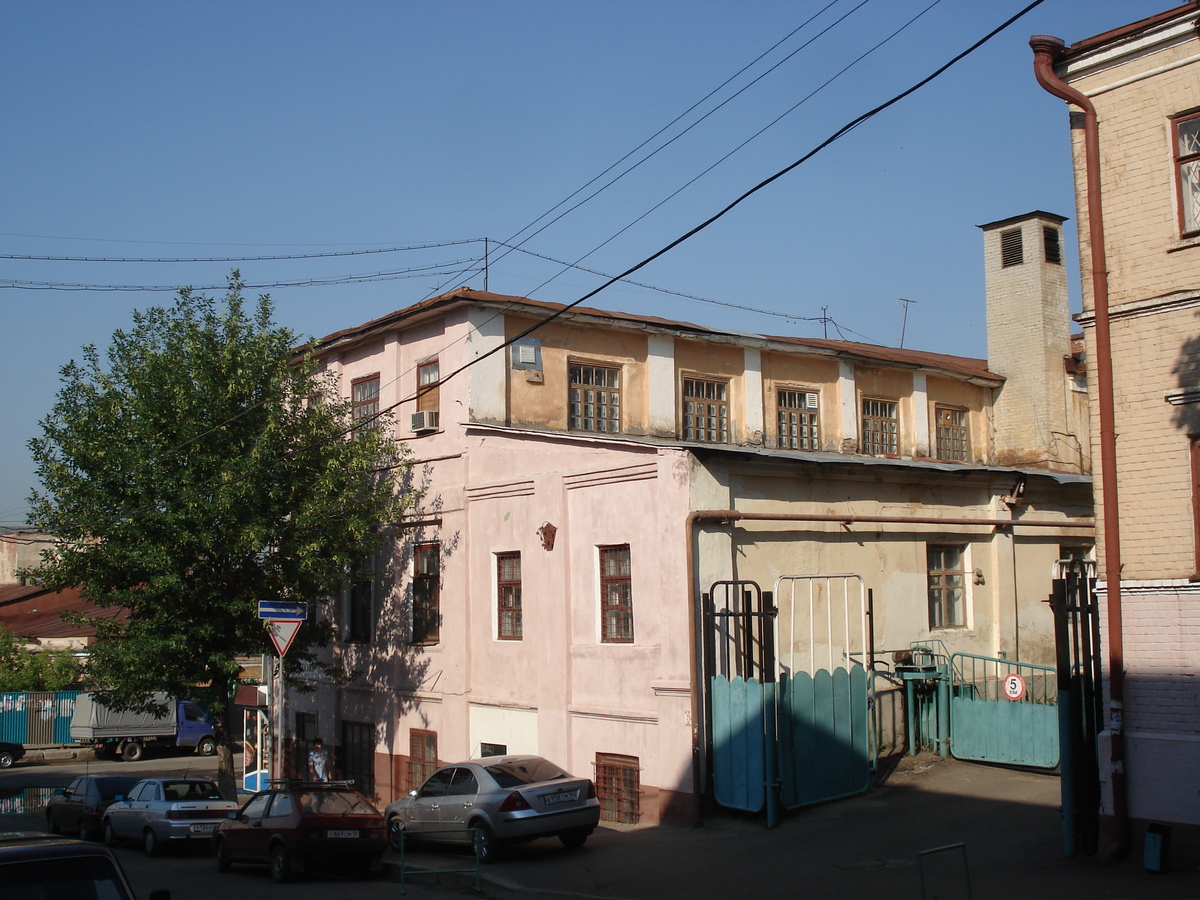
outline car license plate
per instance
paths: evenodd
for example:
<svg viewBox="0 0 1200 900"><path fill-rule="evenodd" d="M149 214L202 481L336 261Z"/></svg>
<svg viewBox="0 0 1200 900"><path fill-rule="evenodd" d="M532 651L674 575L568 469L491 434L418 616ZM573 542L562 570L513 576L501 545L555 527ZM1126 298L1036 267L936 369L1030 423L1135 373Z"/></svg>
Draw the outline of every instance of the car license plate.
<svg viewBox="0 0 1200 900"><path fill-rule="evenodd" d="M578 790L562 791L544 795L543 802L547 805L553 805L566 802L577 801L579 794Z"/></svg>
<svg viewBox="0 0 1200 900"><path fill-rule="evenodd" d="M355 839L359 837L359 830L342 829L338 830L332 829L327 831L327 836L330 838L346 838Z"/></svg>
<svg viewBox="0 0 1200 900"><path fill-rule="evenodd" d="M208 823L194 824L190 826L190 831L193 833L210 833L214 831L216 823Z"/></svg>

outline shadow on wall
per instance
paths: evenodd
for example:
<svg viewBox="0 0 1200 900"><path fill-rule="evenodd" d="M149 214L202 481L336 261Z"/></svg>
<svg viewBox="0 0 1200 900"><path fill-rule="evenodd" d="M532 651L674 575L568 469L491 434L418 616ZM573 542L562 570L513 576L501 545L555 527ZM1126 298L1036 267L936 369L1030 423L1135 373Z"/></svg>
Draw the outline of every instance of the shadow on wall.
<svg viewBox="0 0 1200 900"><path fill-rule="evenodd" d="M1182 432L1190 437L1200 437L1200 337L1190 337L1182 343L1177 362L1173 371L1180 394L1174 417L1176 427ZM1195 391L1198 396L1190 396L1182 392Z"/></svg>

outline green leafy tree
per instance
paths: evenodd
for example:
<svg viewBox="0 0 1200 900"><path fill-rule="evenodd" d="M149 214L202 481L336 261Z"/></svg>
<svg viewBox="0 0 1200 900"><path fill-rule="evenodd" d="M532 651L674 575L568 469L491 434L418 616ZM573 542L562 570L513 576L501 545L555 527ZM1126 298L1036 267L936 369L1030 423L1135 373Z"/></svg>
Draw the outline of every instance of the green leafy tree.
<svg viewBox="0 0 1200 900"><path fill-rule="evenodd" d="M212 714L219 745L219 776L226 795L234 789L230 703L241 657L274 652L256 606L260 600L298 600L314 604L286 659L293 672L302 663L320 666L315 649L328 643L332 629L320 606L339 594L354 564L374 552L412 501L407 450L391 439L386 417L352 428L352 409L288 330L273 323L270 298L261 296L252 314L245 309L239 272L233 271L223 303L182 289L174 306L135 313L132 330L116 332L104 357L93 345L61 370L62 386L38 437L29 442L43 489L32 492L33 524L61 538L45 555L37 576L50 589L75 587L101 607L120 606L129 612L125 620L94 620L99 633L85 673L99 700L123 708L148 708L153 691L200 698Z"/></svg>
<svg viewBox="0 0 1200 900"><path fill-rule="evenodd" d="M62 650L31 650L26 647L26 642L0 624L0 691L57 691L67 689L74 684L79 673L79 666L71 652Z"/></svg>

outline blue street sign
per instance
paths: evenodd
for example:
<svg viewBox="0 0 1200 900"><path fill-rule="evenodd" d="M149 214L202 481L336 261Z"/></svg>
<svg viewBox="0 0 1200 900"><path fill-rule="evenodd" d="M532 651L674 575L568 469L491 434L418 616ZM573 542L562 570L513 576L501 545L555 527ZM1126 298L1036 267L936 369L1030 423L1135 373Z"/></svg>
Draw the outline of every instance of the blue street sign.
<svg viewBox="0 0 1200 900"><path fill-rule="evenodd" d="M306 620L308 603L304 602L288 601L260 601L258 605L258 617L261 619Z"/></svg>

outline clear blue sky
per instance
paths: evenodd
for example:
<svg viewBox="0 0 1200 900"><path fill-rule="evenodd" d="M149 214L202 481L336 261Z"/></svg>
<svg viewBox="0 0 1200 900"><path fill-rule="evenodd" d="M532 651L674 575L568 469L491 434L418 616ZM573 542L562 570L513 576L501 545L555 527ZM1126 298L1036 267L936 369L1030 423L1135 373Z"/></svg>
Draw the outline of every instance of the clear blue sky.
<svg viewBox="0 0 1200 900"><path fill-rule="evenodd" d="M523 250L574 262L613 237L580 264L612 275L641 260L812 148L850 119L901 92L1026 5L1026 0L944 0L710 172L683 187L930 5L932 0L835 0L740 2L625 0L555 2L112 2L6 3L0 15L5 50L0 57L0 253L8 255L196 258L331 252L485 238L507 240L616 162L815 15L819 17L572 203L577 202L815 36L815 41L600 194L529 239ZM1075 217L1065 105L1038 88L1032 74L1029 34L1050 32L1070 43L1172 7L1170 0L1049 0L920 92L877 116L633 278L715 304L631 286L611 287L588 304L764 333L819 336L829 316L828 336L898 345L949 353L986 357L980 224L1039 208L1071 217ZM103 348L135 309L171 303L172 293L0 289L0 525L22 523L34 476L27 446L59 390L58 369L90 342ZM248 284L275 284L405 271L406 277L337 285L269 288L280 322L306 337L347 328L460 284L483 288L483 274L409 277L416 267L454 273L483 252L479 243L365 256L237 263ZM221 285L234 262L96 263L2 259L0 282L144 286ZM524 253L493 250L489 289L569 303L602 281ZM683 191L613 238L681 187Z"/></svg>

